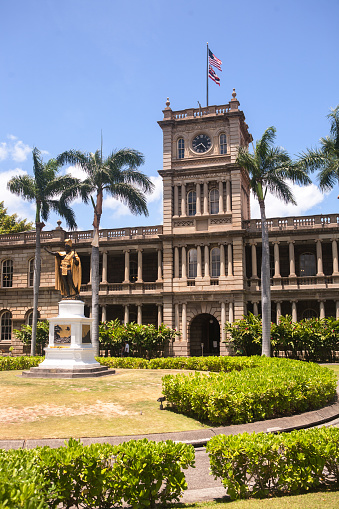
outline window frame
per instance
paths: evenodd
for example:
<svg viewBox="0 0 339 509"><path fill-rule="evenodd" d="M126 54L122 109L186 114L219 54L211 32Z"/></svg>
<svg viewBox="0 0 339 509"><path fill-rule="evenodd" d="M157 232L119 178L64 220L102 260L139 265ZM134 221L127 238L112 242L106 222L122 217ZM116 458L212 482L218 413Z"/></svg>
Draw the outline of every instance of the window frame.
<svg viewBox="0 0 339 509"><path fill-rule="evenodd" d="M13 275L14 271L13 260L9 258L5 258L1 263L1 287L4 288L12 288L13 286ZM9 265L10 269L5 271L5 266L6 266ZM6 277L6 282L5 280ZM11 284L6 284L9 283Z"/></svg>
<svg viewBox="0 0 339 509"><path fill-rule="evenodd" d="M220 248L216 246L211 249L210 254L210 274L211 278L215 279L220 277L220 273L221 257ZM218 266L216 265L217 261L212 259L215 252L218 252ZM214 268L218 268L219 269L215 272L214 273Z"/></svg>
<svg viewBox="0 0 339 509"><path fill-rule="evenodd" d="M219 136L219 151L220 155L224 155L227 154L227 137L225 133L220 133ZM224 137L225 141L222 141L222 137Z"/></svg>
<svg viewBox="0 0 339 509"><path fill-rule="evenodd" d="M209 195L209 204L210 214L218 214L219 212L219 190L215 187L214 187L210 190ZM216 193L217 197L217 199L214 199L212 202L211 195L212 197L212 193ZM217 211L213 211L212 208L213 204L215 206L216 210Z"/></svg>
<svg viewBox="0 0 339 509"><path fill-rule="evenodd" d="M28 287L33 287L34 285L34 266L35 256L28 261Z"/></svg>
<svg viewBox="0 0 339 509"><path fill-rule="evenodd" d="M187 215L193 217L191 216L195 216L197 211L196 208L196 192L195 190L191 190L187 192ZM193 197L191 201L190 199L190 195L191 196Z"/></svg>
<svg viewBox="0 0 339 509"><path fill-rule="evenodd" d="M195 248L190 248L187 254L187 265L188 271L187 269L188 278L191 279L195 279L197 276L197 249ZM195 259L190 259L193 254L195 255Z"/></svg>
<svg viewBox="0 0 339 509"><path fill-rule="evenodd" d="M314 253L310 252L304 252L299 255L299 276L302 277L312 277L316 276L317 272L317 263L316 256ZM306 264L307 260L306 258L303 264L304 265L302 268L302 257L305 257L306 255L310 258L308 259L309 261L311 256L313 260L313 265L312 267L308 266L307 268ZM307 273L305 272L315 272L313 273ZM304 271L304 273L301 272ZM314 269L312 270L309 269Z"/></svg>
<svg viewBox="0 0 339 509"><path fill-rule="evenodd" d="M177 141L177 158L179 159L183 159L185 155L185 142L184 138L180 137Z"/></svg>
<svg viewBox="0 0 339 509"><path fill-rule="evenodd" d="M13 325L13 321L12 314L9 310L5 309L0 313L0 342L10 342L12 338ZM7 323L4 324L4 320L6 316L6 315L10 315L7 318ZM5 328L5 333L4 331Z"/></svg>

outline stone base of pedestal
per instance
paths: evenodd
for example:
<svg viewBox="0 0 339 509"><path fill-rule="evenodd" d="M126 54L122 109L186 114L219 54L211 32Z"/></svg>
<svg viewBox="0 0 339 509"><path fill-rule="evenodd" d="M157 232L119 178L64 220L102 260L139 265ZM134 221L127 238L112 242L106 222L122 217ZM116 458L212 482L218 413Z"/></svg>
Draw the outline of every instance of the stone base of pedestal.
<svg viewBox="0 0 339 509"><path fill-rule="evenodd" d="M98 367L75 367L70 369L64 368L48 368L34 367L29 370L31 371L23 371L22 374L23 377L36 378L78 378L99 377L116 374L114 369L110 369L105 366L100 366Z"/></svg>

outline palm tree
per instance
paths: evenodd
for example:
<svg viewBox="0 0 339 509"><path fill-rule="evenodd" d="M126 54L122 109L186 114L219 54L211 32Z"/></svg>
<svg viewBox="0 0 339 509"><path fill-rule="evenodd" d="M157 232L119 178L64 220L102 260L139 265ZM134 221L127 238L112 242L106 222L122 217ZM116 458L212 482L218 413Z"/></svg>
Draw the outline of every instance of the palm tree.
<svg viewBox="0 0 339 509"><path fill-rule="evenodd" d="M286 180L290 180L294 183L307 184L312 183L305 171L292 163L289 156L285 150L280 147L274 147L273 144L277 130L273 127L269 127L264 133L261 139L257 141L252 154L242 147L239 150L236 162L248 172L250 183L250 188L259 202L261 217L262 239L261 295L262 307L262 355L267 356L271 355L270 340L271 317L270 274L270 260L268 230L266 219L265 204L265 198L268 190L286 203L296 204L293 194Z"/></svg>
<svg viewBox="0 0 339 509"><path fill-rule="evenodd" d="M302 153L298 161L299 165L309 171L320 170L317 176L319 183L319 187L324 191L331 190L337 181L339 184L339 104L335 109L331 109L331 111L327 116L331 123L330 135L325 138L320 139L321 148L317 150L307 149L306 153Z"/></svg>
<svg viewBox="0 0 339 509"><path fill-rule="evenodd" d="M92 343L96 350L96 354L99 355L99 233L103 204L103 198L105 193L124 202L133 214L148 214L146 199L144 193L151 192L154 186L149 177L136 169L144 163L144 156L139 152L132 149L123 149L113 152L104 160L102 156L102 150L94 153L87 153L71 150L61 154L56 158L59 164L66 164L77 165L88 175L85 179L68 190L68 196L74 198L78 196L86 203L91 200L94 211L92 253L92 315L93 319L92 338ZM95 201L92 195L96 195Z"/></svg>
<svg viewBox="0 0 339 509"><path fill-rule="evenodd" d="M23 200L33 201L36 205L36 215L35 219L36 231L36 242L34 266L33 287L33 313L32 330L31 355L35 355L36 349L36 341L38 310L38 295L40 283L41 258L40 249L40 242L41 230L46 225L41 221L47 221L51 210L55 212L65 219L67 224L70 229L76 229L76 225L74 213L69 206L69 201L66 196L60 198L60 195L76 183L76 179L69 176L58 176L59 164L54 158L45 163L43 162L40 151L36 148L33 148L33 171L34 177L27 175L13 177L7 184L10 191L15 194L22 196Z"/></svg>

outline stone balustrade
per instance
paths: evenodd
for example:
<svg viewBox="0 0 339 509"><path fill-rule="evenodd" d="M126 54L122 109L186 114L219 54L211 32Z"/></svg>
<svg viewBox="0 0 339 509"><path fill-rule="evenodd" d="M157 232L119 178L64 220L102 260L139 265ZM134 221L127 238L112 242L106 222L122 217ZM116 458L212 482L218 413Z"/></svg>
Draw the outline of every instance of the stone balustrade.
<svg viewBox="0 0 339 509"><path fill-rule="evenodd" d="M297 216L299 217L293 216L285 218L267 218L268 231L296 230L312 228L324 228L339 227L339 214L329 214L327 215ZM243 221L243 228L251 232L261 230L261 219L251 219L253 220Z"/></svg>

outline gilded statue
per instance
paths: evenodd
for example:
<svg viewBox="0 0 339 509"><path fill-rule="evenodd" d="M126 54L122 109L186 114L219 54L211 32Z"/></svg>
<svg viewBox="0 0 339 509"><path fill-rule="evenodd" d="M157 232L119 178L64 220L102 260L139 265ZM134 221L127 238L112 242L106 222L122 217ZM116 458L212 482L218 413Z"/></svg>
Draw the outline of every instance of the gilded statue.
<svg viewBox="0 0 339 509"><path fill-rule="evenodd" d="M63 298L77 298L80 292L81 280L81 262L79 257L75 250L72 247L72 239L65 239L65 251L55 252L51 251L45 247L44 248L46 252L55 256L55 288L60 291Z"/></svg>

